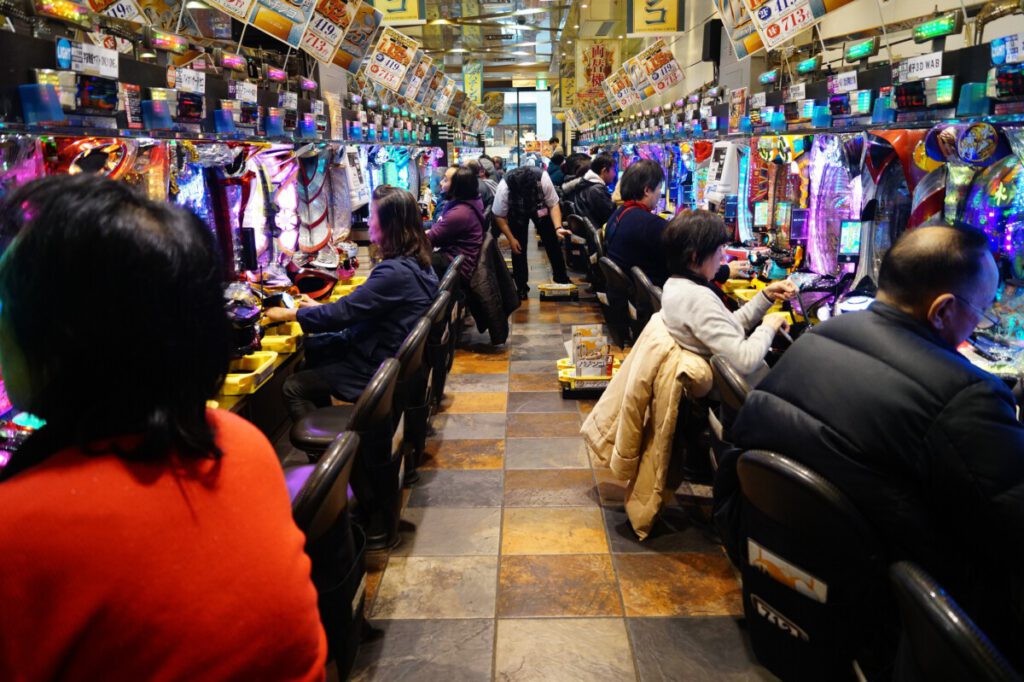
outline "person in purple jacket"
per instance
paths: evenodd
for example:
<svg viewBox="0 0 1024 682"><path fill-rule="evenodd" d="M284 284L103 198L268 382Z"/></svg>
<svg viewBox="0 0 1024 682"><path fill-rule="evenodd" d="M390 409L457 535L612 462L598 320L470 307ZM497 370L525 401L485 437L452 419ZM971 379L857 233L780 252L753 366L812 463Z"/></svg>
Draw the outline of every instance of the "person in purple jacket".
<svg viewBox="0 0 1024 682"><path fill-rule="evenodd" d="M484 206L479 194L477 178L470 168L454 166L447 169L442 185L448 200L438 220L426 235L435 249L432 262L435 271L440 278L453 259L459 255L466 256L459 273L468 284L477 265L484 236Z"/></svg>
<svg viewBox="0 0 1024 682"><path fill-rule="evenodd" d="M265 312L269 323L297 320L306 334L306 365L285 381L283 391L290 415L296 421L316 408L330 406L332 397L351 402L356 401L381 363L394 355L419 318L424 315L437 294L438 280L431 266L430 246L423 229L420 211L416 198L410 192L384 184L374 189L369 222L370 238L378 246L382 261L374 267L365 283L348 295L333 303L321 304L304 296L299 301L300 309L271 308Z"/></svg>

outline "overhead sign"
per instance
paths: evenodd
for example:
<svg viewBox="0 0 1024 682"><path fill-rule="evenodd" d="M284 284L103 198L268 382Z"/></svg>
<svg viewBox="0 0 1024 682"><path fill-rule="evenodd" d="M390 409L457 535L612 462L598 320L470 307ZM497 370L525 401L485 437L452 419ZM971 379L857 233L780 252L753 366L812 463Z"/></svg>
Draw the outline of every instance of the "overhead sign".
<svg viewBox="0 0 1024 682"><path fill-rule="evenodd" d="M343 68L353 74L358 72L364 58L372 46L372 39L383 20L383 14L365 2L360 2L355 11L352 21L332 59L334 64Z"/></svg>
<svg viewBox="0 0 1024 682"><path fill-rule="evenodd" d="M330 61L343 38L354 17L357 6L359 0L319 0L312 18L304 33L301 46L304 51L320 61L325 63Z"/></svg>
<svg viewBox="0 0 1024 682"><path fill-rule="evenodd" d="M723 22L723 27L738 59L743 59L763 49L764 43L754 24L750 14L747 10L745 0L713 0L719 15Z"/></svg>
<svg viewBox="0 0 1024 682"><path fill-rule="evenodd" d="M301 45L302 37L315 9L316 0L296 0L294 3L288 0L256 0L248 19L248 23L254 27L286 43L291 47L297 48Z"/></svg>
<svg viewBox="0 0 1024 682"><path fill-rule="evenodd" d="M765 47L770 50L787 41L794 36L821 21L828 12L833 11L847 4L853 0L745 0L747 8L755 26L760 34Z"/></svg>
<svg viewBox="0 0 1024 682"><path fill-rule="evenodd" d="M383 14L385 23L399 22L408 23L417 23L425 20L425 0L372 0L371 4Z"/></svg>
<svg viewBox="0 0 1024 682"><path fill-rule="evenodd" d="M148 24L149 22L137 3L133 0L89 0L88 4L93 11L119 19L130 21L134 21L138 23Z"/></svg>
<svg viewBox="0 0 1024 682"><path fill-rule="evenodd" d="M620 49L618 43L596 41L578 40L577 45L576 73L577 79L576 90L581 92L594 88L600 88L602 83L620 66Z"/></svg>
<svg viewBox="0 0 1024 682"><path fill-rule="evenodd" d="M368 63L367 72L369 79L393 91L397 92L410 66L419 47L419 43L411 38L389 27L384 27L375 49Z"/></svg>
<svg viewBox="0 0 1024 682"><path fill-rule="evenodd" d="M613 101L620 110L624 110L640 102L639 97L633 87L632 83L623 68L616 71L604 82L603 86L606 90L609 101Z"/></svg>
<svg viewBox="0 0 1024 682"><path fill-rule="evenodd" d="M499 34L485 34L484 38L487 40L491 40L495 41L502 40L514 40L516 37L516 35L511 33L501 33Z"/></svg>
<svg viewBox="0 0 1024 682"><path fill-rule="evenodd" d="M118 51L87 43L71 42L71 70L83 74L113 79L118 79L119 75Z"/></svg>
<svg viewBox="0 0 1024 682"><path fill-rule="evenodd" d="M479 61L466 62L463 68L464 86L464 90L470 101L477 103L482 102L483 80L483 64Z"/></svg>
<svg viewBox="0 0 1024 682"><path fill-rule="evenodd" d="M893 69L892 79L894 84L899 84L942 75L943 52L937 52L932 53L906 59L898 63Z"/></svg>
<svg viewBox="0 0 1024 682"><path fill-rule="evenodd" d="M654 86L650 80L644 67L638 56L628 59L624 64L624 68L629 77L635 91L641 101L646 99L655 94L656 91Z"/></svg>
<svg viewBox="0 0 1024 682"><path fill-rule="evenodd" d="M398 91L399 95L411 99L413 99L420 88L423 84L429 72L432 65L432 58L424 54L422 51L418 50L415 57L412 67L408 70L405 78L400 86Z"/></svg>
<svg viewBox="0 0 1024 682"><path fill-rule="evenodd" d="M684 78L683 73L673 54L663 39L658 39L650 46L639 54L636 59L643 67L648 79L658 94L682 83Z"/></svg>
<svg viewBox="0 0 1024 682"><path fill-rule="evenodd" d="M766 107L766 93L762 92L750 96L750 109L758 109Z"/></svg>
<svg viewBox="0 0 1024 682"><path fill-rule="evenodd" d="M685 17L683 0L627 0L627 34L633 37L679 33L684 31L684 21Z"/></svg>

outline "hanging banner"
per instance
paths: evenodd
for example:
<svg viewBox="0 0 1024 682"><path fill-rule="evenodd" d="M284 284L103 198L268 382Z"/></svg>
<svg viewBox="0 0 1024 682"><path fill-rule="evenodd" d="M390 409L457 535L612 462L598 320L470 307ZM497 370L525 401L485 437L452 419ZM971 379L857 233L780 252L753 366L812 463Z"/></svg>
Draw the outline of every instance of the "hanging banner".
<svg viewBox="0 0 1024 682"><path fill-rule="evenodd" d="M632 37L644 37L652 35L662 35L684 32L684 0L627 0L627 36Z"/></svg>
<svg viewBox="0 0 1024 682"><path fill-rule="evenodd" d="M428 69L423 82L415 95L415 102L420 105L428 107L432 101L430 92L433 92L434 83L440 72L438 70L436 66L431 65Z"/></svg>
<svg viewBox="0 0 1024 682"><path fill-rule="evenodd" d="M648 78L646 70L637 57L633 57L625 61L624 68L629 77L635 91L641 101L645 100L656 93L654 86Z"/></svg>
<svg viewBox="0 0 1024 682"><path fill-rule="evenodd" d="M574 76L560 78L562 85L562 107L571 107L576 105L576 81Z"/></svg>
<svg viewBox="0 0 1024 682"><path fill-rule="evenodd" d="M389 27L384 27L372 55L368 61L367 74L369 79L392 91L397 92L410 66L419 47L419 43L399 32Z"/></svg>
<svg viewBox="0 0 1024 682"><path fill-rule="evenodd" d="M442 85L439 89L431 108L441 114L446 114L452 99L455 93L455 83L451 78L442 75Z"/></svg>
<svg viewBox="0 0 1024 682"><path fill-rule="evenodd" d="M744 59L764 48L764 43L754 24L750 14L746 9L745 0L713 0L715 6L721 19L728 38L734 49L737 59Z"/></svg>
<svg viewBox="0 0 1024 682"><path fill-rule="evenodd" d="M333 63L354 74L358 72L364 58L372 46L372 39L383 19L383 14L365 2L361 2L356 9L349 27L332 59Z"/></svg>
<svg viewBox="0 0 1024 682"><path fill-rule="evenodd" d="M450 102L447 112L448 115L454 118L460 118L461 114L466 108L467 96L465 92L456 89L456 90Z"/></svg>
<svg viewBox="0 0 1024 682"><path fill-rule="evenodd" d="M489 92L485 94L483 104L483 112L487 115L490 125L497 125L504 117L505 97L503 92Z"/></svg>
<svg viewBox="0 0 1024 682"><path fill-rule="evenodd" d="M620 110L624 110L631 106L640 102L639 97L635 91L629 78L624 69L620 68L611 75L605 82L605 86L610 95L609 100L615 103Z"/></svg>
<svg viewBox="0 0 1024 682"><path fill-rule="evenodd" d="M208 0L207 4L239 21L245 23L253 6L254 0Z"/></svg>
<svg viewBox="0 0 1024 682"><path fill-rule="evenodd" d="M829 13L847 4L852 0L745 0L749 12L766 48L770 50L817 24Z"/></svg>
<svg viewBox="0 0 1024 682"><path fill-rule="evenodd" d="M684 79L684 75L673 54L663 39L658 39L650 46L639 54L636 59L643 67L648 79L653 85L656 92L660 93L682 83Z"/></svg>
<svg viewBox="0 0 1024 682"><path fill-rule="evenodd" d="M576 91L580 92L595 88L600 88L602 83L621 65L619 47L617 43L581 40L577 42L577 52Z"/></svg>
<svg viewBox="0 0 1024 682"><path fill-rule="evenodd" d="M470 101L477 103L482 102L483 64L479 61L464 63L463 71L465 92Z"/></svg>
<svg viewBox="0 0 1024 682"><path fill-rule="evenodd" d="M739 132L739 128L741 120L747 113L747 88L732 89L729 95L729 125L728 130L730 133Z"/></svg>
<svg viewBox="0 0 1024 682"><path fill-rule="evenodd" d="M349 0L319 0L312 18L303 35L301 48L306 52L318 60L325 63L329 63L352 21L355 13L357 2Z"/></svg>
<svg viewBox="0 0 1024 682"><path fill-rule="evenodd" d="M384 23L402 22L408 24L425 23L425 0L371 0L370 4L382 12Z"/></svg>
<svg viewBox="0 0 1024 682"><path fill-rule="evenodd" d="M417 50L412 67L408 69L406 76L399 88L398 94L409 99L414 99L417 92L422 85L432 65L432 58L424 54L421 50Z"/></svg>
<svg viewBox="0 0 1024 682"><path fill-rule="evenodd" d="M89 0L88 5L95 12L119 19L145 24L149 23L148 19L142 12L142 10L134 0Z"/></svg>
<svg viewBox="0 0 1024 682"><path fill-rule="evenodd" d="M301 47L302 37L315 9L316 0L297 0L294 4L290 1L282 0L256 0L248 19L250 25L294 48Z"/></svg>

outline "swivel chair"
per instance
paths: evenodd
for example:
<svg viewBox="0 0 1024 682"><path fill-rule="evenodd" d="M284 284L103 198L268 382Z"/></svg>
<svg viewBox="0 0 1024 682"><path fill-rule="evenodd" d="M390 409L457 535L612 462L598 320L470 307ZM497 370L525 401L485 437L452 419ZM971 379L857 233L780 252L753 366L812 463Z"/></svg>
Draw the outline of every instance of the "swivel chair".
<svg viewBox="0 0 1024 682"><path fill-rule="evenodd" d="M450 311L450 328L446 364L449 372L454 361L456 345L461 334L466 305L466 295L460 273L460 268L466 257L460 254L452 262L439 283L438 292L447 291L452 295L452 305ZM481 252L481 257L485 256Z"/></svg>
<svg viewBox="0 0 1024 682"><path fill-rule="evenodd" d="M928 574L912 563L904 561L890 567L889 576L897 597L903 634L902 647L906 647L908 656L901 656L900 663L909 669L899 670L896 679L928 680L938 682L952 682L962 680L975 680L981 682L1021 682L1022 678L996 649L986 636L950 596Z"/></svg>
<svg viewBox="0 0 1024 682"><path fill-rule="evenodd" d="M312 579L317 590L320 617L328 639L329 657L335 661L342 679L347 678L354 662L364 619L364 600L358 589L365 575L365 536L362 530L352 526L349 513L348 485L359 447L359 437L353 432L342 432L330 445L317 463L299 466L286 471L286 479L295 493L292 500L293 519L306 536L305 550L311 559Z"/></svg>
<svg viewBox="0 0 1024 682"><path fill-rule="evenodd" d="M399 472L403 460L393 454L393 440L395 425L392 415L394 399L400 368L399 360L388 358L380 366L354 405L344 405L321 408L305 416L294 425L290 435L292 444L317 460L341 432L348 430L360 434L359 446L351 482L358 504L358 517L366 531L368 549L379 549L394 545L398 540L395 497L400 503Z"/></svg>
<svg viewBox="0 0 1024 682"><path fill-rule="evenodd" d="M630 272L633 279L633 295L630 302L636 313L636 327L634 335L637 339L653 314L661 310L661 289L653 284L648 276L637 266L633 266Z"/></svg>
<svg viewBox="0 0 1024 682"><path fill-rule="evenodd" d="M428 405L427 388L428 367L424 360L427 343L432 326L431 318L425 317L420 318L397 351L396 356L400 364L399 375L394 397L395 403L392 413L395 424L395 441L392 448L397 456L403 459L404 477L399 483L416 481L414 466L412 479L407 465L415 459L410 453L411 440L406 438L415 434L415 428L410 428L410 420L422 420L425 424ZM400 507L395 515L400 514Z"/></svg>
<svg viewBox="0 0 1024 682"><path fill-rule="evenodd" d="M589 274L589 252L587 242L589 235L588 221L582 216L572 213L567 217L566 222L571 233L571 238L565 240L566 262L575 271Z"/></svg>
<svg viewBox="0 0 1024 682"><path fill-rule="evenodd" d="M606 283L607 306L604 311L607 325L613 342L620 347L624 347L631 342L632 319L629 311L632 283L618 265L605 256L599 259L599 264Z"/></svg>
<svg viewBox="0 0 1024 682"><path fill-rule="evenodd" d="M451 294L447 291L441 291L425 314L431 325L426 347L425 355L427 382L425 397L427 402L422 409L413 409L407 416L406 438L413 458L406 461L406 478L415 477L415 472L420 463L425 446L429 417L438 401L437 395L439 388L442 395L448 369L446 355L449 330L449 311L451 303Z"/></svg>
<svg viewBox="0 0 1024 682"><path fill-rule="evenodd" d="M719 461L728 449L732 447L729 430L752 389L746 380L726 358L716 355L710 359L715 390L719 399L718 414L711 408L709 415L712 455L711 461L713 468L717 470Z"/></svg>
<svg viewBox="0 0 1024 682"><path fill-rule="evenodd" d="M874 651L891 618L886 618L885 568L880 543L860 513L840 490L811 470L779 454L765 451L744 451L736 464L742 497L741 511L744 536L740 550L744 608L753 650L760 663L784 680L841 680L854 678L854 662L863 651Z"/></svg>

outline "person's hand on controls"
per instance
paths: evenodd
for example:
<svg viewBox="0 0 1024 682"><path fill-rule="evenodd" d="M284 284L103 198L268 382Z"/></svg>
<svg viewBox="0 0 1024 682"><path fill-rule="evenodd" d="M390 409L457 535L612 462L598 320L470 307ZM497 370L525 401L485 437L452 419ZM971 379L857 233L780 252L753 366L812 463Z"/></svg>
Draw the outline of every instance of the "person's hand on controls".
<svg viewBox="0 0 1024 682"><path fill-rule="evenodd" d="M773 327L776 332L783 331L788 332L790 327L789 316L784 313L768 313L763 319L763 323L771 327Z"/></svg>
<svg viewBox="0 0 1024 682"><path fill-rule="evenodd" d="M296 320L296 311L281 307L274 307L264 310L263 324L269 326L269 325L292 321Z"/></svg>
<svg viewBox="0 0 1024 682"><path fill-rule="evenodd" d="M302 294L295 300L299 308L315 307L323 304L317 301L306 294Z"/></svg>
<svg viewBox="0 0 1024 682"><path fill-rule="evenodd" d="M766 296L775 301L788 301L794 298L797 293L797 288L794 283L787 279L774 282L766 286L764 289Z"/></svg>
<svg viewBox="0 0 1024 682"><path fill-rule="evenodd" d="M729 278L734 279L743 276L750 268L750 262L747 260L733 260L728 263L729 271Z"/></svg>

